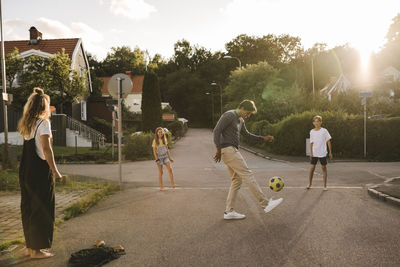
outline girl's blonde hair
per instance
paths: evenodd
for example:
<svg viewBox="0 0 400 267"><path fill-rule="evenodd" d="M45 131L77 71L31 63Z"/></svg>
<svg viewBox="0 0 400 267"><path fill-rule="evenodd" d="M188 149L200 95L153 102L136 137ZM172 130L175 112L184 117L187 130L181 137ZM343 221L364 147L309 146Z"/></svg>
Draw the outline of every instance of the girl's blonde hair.
<svg viewBox="0 0 400 267"><path fill-rule="evenodd" d="M23 111L23 115L18 124L18 131L21 135L25 137L30 135L35 127L38 119L50 119L50 97L44 93L43 89L35 87L32 94L29 97L24 107Z"/></svg>
<svg viewBox="0 0 400 267"><path fill-rule="evenodd" d="M166 135L162 127L157 127L155 131L155 135L154 139L156 143L157 147L159 144L159 140L157 132L160 130L161 130L163 134L162 141L164 145L167 145L167 140Z"/></svg>

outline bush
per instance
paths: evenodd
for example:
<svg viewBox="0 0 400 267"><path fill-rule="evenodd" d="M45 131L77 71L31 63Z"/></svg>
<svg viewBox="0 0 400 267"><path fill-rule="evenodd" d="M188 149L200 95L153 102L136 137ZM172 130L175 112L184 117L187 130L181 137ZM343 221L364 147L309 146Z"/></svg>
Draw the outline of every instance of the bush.
<svg viewBox="0 0 400 267"><path fill-rule="evenodd" d="M154 134L150 133L143 133L138 135L130 136L126 137L125 142L125 144L123 148L123 152L126 157L126 159L133 160L142 160L153 159L152 142L154 138Z"/></svg>
<svg viewBox="0 0 400 267"><path fill-rule="evenodd" d="M173 136L178 137L182 137L184 133L184 126L182 122L178 121L175 121L168 124L167 127L171 132Z"/></svg>
<svg viewBox="0 0 400 267"><path fill-rule="evenodd" d="M105 135L107 142L111 142L112 138L112 123L108 122L103 119L102 119L95 117L87 123L90 127L100 132Z"/></svg>
<svg viewBox="0 0 400 267"><path fill-rule="evenodd" d="M327 128L332 137L331 141L334 157L342 157L359 158L363 157L363 150L364 146L363 131L364 127L363 116L357 115L349 115L341 111L329 112L330 111L323 112L307 111L300 114L293 114L278 123L271 125L265 121L261 121L252 123L251 128L252 132L260 135L264 135L273 133L275 140L271 145L267 145L260 143L255 145L271 152L284 155L292 155L301 156L305 155L305 141L309 136L309 132L313 128L312 119L315 115L321 115L323 119L322 127ZM371 120L367 120L367 156L369 159L382 160L400 160L400 140L397 135L400 131L400 117Z"/></svg>

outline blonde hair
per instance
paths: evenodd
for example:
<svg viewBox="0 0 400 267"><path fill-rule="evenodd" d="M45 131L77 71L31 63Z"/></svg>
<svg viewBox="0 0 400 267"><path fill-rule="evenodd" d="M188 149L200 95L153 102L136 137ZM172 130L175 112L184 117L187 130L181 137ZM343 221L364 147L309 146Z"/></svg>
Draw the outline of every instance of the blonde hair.
<svg viewBox="0 0 400 267"><path fill-rule="evenodd" d="M157 133L160 129L161 130L163 134L162 141L164 145L167 145L168 142L167 141L166 135L162 127L158 127L157 129L156 127L154 139L156 143L157 146L159 146L159 138Z"/></svg>
<svg viewBox="0 0 400 267"><path fill-rule="evenodd" d="M43 89L35 87L32 94L29 97L24 107L23 111L23 115L18 124L18 131L21 135L25 137L30 135L35 127L38 119L50 119L50 97L44 93Z"/></svg>
<svg viewBox="0 0 400 267"><path fill-rule="evenodd" d="M316 119L317 120L321 122L322 122L322 117L318 115L317 115L313 117L313 123Z"/></svg>

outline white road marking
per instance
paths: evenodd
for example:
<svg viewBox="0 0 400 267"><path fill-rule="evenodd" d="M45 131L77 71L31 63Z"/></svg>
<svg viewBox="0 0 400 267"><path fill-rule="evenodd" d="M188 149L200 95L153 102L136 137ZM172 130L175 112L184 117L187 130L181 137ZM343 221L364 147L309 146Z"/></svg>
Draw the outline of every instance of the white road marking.
<svg viewBox="0 0 400 267"><path fill-rule="evenodd" d="M229 186L225 187L178 187L174 189L169 187L165 187L165 190L229 190ZM364 189L364 187L358 186L328 186L328 190L331 189ZM300 189L304 190L307 188L304 186L285 186L284 189ZM144 189L154 189L159 190L159 187L139 187L137 188ZM323 187L321 186L314 186L309 189L309 190L318 189L323 189ZM241 188L241 190L248 190L248 188L244 187L246 188Z"/></svg>

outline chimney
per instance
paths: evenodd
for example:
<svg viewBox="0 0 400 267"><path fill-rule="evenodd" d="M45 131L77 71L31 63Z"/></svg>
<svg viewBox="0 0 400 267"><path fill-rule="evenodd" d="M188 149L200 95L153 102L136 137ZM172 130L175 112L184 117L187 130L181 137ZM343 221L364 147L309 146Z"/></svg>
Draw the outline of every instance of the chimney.
<svg viewBox="0 0 400 267"><path fill-rule="evenodd" d="M30 39L28 44L33 45L35 45L39 43L42 38L42 33L37 30L33 25L29 30L30 34Z"/></svg>

